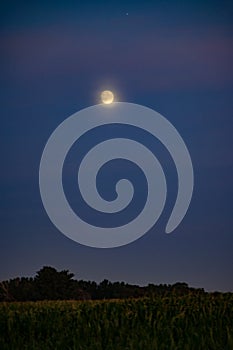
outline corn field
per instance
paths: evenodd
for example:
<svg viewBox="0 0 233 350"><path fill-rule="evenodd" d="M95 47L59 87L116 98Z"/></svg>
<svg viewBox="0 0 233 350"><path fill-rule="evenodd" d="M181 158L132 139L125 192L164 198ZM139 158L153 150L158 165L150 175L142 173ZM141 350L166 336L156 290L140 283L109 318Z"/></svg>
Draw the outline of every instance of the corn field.
<svg viewBox="0 0 233 350"><path fill-rule="evenodd" d="M233 294L206 294L200 295L194 295L178 296L171 294L165 297L120 300L88 301L57 301L0 303L0 350L7 350L61 350L151 350L203 350L233 350Z"/></svg>

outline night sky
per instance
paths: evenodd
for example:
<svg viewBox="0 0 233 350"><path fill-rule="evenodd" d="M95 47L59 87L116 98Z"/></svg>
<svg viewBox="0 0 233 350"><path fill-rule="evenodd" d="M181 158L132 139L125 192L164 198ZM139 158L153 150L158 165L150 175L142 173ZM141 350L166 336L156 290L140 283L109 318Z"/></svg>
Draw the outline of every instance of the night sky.
<svg viewBox="0 0 233 350"><path fill-rule="evenodd" d="M72 271L78 279L101 281L105 278L139 284L187 282L190 286L203 287L207 290L233 291L233 108L232 104L233 86L233 7L230 1L86 1L57 1L53 3L14 1L1 4L0 61L1 137L1 211L0 280L21 276L33 276L44 264ZM167 178L168 186L168 197L165 208L158 222L146 235L131 244L118 248L100 249L83 246L69 239L55 228L47 216L40 197L38 176L41 154L50 135L59 124L73 113L86 107L100 103L100 92L105 89L112 90L118 101L132 102L152 108L167 118L181 134L189 150L193 162L195 182L192 202L184 219L172 234L165 234L165 227L174 202L177 190L177 180L174 164L160 144L155 142L154 151L160 160ZM143 175L127 163L116 161L112 168L97 178L101 193L111 199L111 178L116 172L123 176L135 177L135 186L142 184L139 192L135 192L137 203L145 200ZM70 202L85 219L102 220L77 202L78 194L75 189L75 162L80 156L73 145L64 168L64 187ZM101 131L82 139L82 151L103 139L135 132L119 127ZM105 225L109 226L125 222L125 217L106 218ZM146 144L151 143L148 135L137 133L136 137ZM141 207L132 205L129 217Z"/></svg>

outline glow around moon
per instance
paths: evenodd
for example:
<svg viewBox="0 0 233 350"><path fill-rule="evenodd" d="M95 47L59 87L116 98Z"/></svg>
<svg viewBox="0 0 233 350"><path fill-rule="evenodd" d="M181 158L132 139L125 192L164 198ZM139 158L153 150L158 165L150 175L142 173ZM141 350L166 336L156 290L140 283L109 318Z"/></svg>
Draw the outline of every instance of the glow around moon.
<svg viewBox="0 0 233 350"><path fill-rule="evenodd" d="M110 91L108 90L106 90L102 92L101 95L101 99L104 104L111 104L114 100L114 94Z"/></svg>

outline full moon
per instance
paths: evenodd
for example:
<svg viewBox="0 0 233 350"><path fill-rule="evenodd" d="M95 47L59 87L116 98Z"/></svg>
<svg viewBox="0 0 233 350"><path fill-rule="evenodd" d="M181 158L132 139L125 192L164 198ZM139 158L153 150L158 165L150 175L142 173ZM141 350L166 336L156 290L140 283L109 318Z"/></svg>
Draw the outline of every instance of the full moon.
<svg viewBox="0 0 233 350"><path fill-rule="evenodd" d="M101 95L101 99L104 104L111 104L114 100L114 96L112 92L108 90L106 90L102 92Z"/></svg>

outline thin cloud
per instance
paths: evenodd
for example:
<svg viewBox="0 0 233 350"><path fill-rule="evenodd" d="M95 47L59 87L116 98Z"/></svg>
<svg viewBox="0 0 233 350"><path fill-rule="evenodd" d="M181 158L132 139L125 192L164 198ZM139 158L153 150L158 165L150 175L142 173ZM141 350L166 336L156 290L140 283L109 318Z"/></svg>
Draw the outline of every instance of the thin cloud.
<svg viewBox="0 0 233 350"><path fill-rule="evenodd" d="M2 59L5 70L9 76L13 75L19 78L29 79L33 80L39 78L42 73L52 77L57 74L61 74L65 76L79 76L80 74L88 80L93 76L109 75L114 74L122 77L127 82L136 81L143 89L171 89L176 88L223 87L233 83L233 72L232 65L233 57L232 36L226 31L213 28L204 33L188 28L174 28L174 32L165 33L161 30L148 31L132 36L131 32L127 33L124 28L117 32L94 31L89 28L85 31L74 27L63 28L60 24L51 28L47 27L39 28L25 32L5 33L1 40L1 44L3 48L3 55Z"/></svg>

